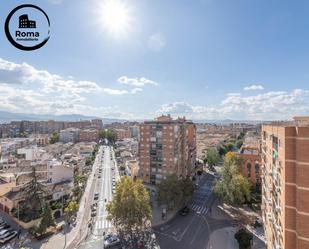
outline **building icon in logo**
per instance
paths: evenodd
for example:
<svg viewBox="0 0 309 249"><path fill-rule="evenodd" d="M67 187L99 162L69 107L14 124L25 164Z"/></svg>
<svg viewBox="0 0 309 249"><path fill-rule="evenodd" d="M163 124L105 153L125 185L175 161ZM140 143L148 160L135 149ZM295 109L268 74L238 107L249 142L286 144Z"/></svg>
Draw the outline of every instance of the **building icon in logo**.
<svg viewBox="0 0 309 249"><path fill-rule="evenodd" d="M30 20L28 19L28 15L26 14L22 15L19 18L19 28L36 28L36 21Z"/></svg>

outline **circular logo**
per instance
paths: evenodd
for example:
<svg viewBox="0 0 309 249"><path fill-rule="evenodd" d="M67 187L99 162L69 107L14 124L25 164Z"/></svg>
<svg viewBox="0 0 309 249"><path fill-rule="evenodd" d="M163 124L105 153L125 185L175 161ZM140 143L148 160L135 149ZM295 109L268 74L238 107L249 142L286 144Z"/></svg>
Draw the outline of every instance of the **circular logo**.
<svg viewBox="0 0 309 249"><path fill-rule="evenodd" d="M45 12L39 7L31 4L24 4L15 8L11 11L6 19L5 24L5 32L8 39L12 45L21 50L28 51L35 50L40 48L46 44L50 37L50 22L49 18Z"/></svg>

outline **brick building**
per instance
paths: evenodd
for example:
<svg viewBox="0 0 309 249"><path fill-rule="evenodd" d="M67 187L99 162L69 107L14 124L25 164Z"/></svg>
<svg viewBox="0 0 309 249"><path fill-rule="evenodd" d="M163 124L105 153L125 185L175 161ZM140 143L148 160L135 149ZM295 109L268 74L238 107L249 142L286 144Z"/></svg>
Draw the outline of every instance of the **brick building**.
<svg viewBox="0 0 309 249"><path fill-rule="evenodd" d="M267 246L270 249L305 249L309 248L309 117L296 117L294 122L288 123L275 123L262 126L262 160L263 164L262 171L262 210Z"/></svg>
<svg viewBox="0 0 309 249"><path fill-rule="evenodd" d="M145 183L156 184L170 174L175 174L178 176L190 176L192 168L194 167L196 158L196 129L193 123L185 120L185 118L179 118L174 120L169 116L161 116L153 121L146 121L140 125L139 158L139 176Z"/></svg>
<svg viewBox="0 0 309 249"><path fill-rule="evenodd" d="M95 129L86 129L84 130L80 130L79 137L79 141L82 142L98 142L99 140L99 131Z"/></svg>
<svg viewBox="0 0 309 249"><path fill-rule="evenodd" d="M241 159L242 164L240 168L240 173L250 181L255 189L260 192L261 190L261 180L262 168L261 147L261 142L260 138L256 137L248 137L250 138L246 138L243 145L237 154L242 160Z"/></svg>

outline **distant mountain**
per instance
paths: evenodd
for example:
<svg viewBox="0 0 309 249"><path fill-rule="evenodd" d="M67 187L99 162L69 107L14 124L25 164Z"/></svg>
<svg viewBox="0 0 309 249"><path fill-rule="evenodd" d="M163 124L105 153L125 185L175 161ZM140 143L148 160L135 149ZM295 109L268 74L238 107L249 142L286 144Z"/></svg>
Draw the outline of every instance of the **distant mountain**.
<svg viewBox="0 0 309 249"><path fill-rule="evenodd" d="M45 114L33 114L19 113L15 113L4 111L0 111L0 123L7 123L13 121L19 121L23 120L36 121L50 120L63 121L78 121L83 120L98 119L102 119L104 125L105 124L109 124L115 122L124 122L127 120L122 119L102 118L94 116L89 116L78 114L61 115Z"/></svg>
<svg viewBox="0 0 309 249"><path fill-rule="evenodd" d="M243 123L255 125L263 123L266 123L270 121L260 120L234 120L226 119L224 120L193 120L193 122L200 124L204 124L208 123L209 124L226 125L238 123Z"/></svg>

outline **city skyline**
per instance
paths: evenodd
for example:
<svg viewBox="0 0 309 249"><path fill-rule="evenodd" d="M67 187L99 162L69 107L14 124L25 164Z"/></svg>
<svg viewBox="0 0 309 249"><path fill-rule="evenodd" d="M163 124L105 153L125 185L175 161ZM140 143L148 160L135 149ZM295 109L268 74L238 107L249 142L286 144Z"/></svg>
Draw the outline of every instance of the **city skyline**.
<svg viewBox="0 0 309 249"><path fill-rule="evenodd" d="M296 5L289 5L287 0L278 4L267 1L245 1L222 2L207 0L196 1L190 5L184 1L116 1L116 5L106 1L78 1L72 6L71 1L47 0L39 4L50 15L52 31L50 40L44 48L29 53L19 52L4 39L0 40L0 45L3 49L0 58L0 110L18 113L45 114L80 114L108 118L135 120L151 119L155 116L170 113L173 117L184 116L193 120L275 120L290 119L296 115L309 115L309 92L308 85L309 77L306 71L308 57L307 42L309 33L306 28L306 8L309 4L302 0ZM0 25L2 25L8 12L19 2L2 3ZM115 13L106 20L104 13ZM75 25L77 19L84 20Z"/></svg>

